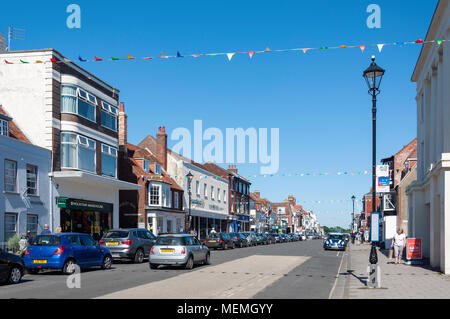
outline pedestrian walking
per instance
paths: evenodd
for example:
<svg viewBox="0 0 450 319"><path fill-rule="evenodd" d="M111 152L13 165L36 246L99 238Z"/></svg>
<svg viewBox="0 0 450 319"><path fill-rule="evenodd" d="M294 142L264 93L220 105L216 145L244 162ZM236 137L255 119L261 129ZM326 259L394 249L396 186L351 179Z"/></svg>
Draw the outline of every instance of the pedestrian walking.
<svg viewBox="0 0 450 319"><path fill-rule="evenodd" d="M403 250L405 246L406 237L404 233L403 234L403 229L398 229L397 233L394 235L392 245L393 246L390 247L394 249L395 263L396 264L400 263L402 259L403 251Z"/></svg>
<svg viewBox="0 0 450 319"><path fill-rule="evenodd" d="M48 224L46 224L44 225L44 229L41 233L41 235L49 235L51 234L51 230L50 232Z"/></svg>
<svg viewBox="0 0 450 319"><path fill-rule="evenodd" d="M32 235L30 230L27 230L26 237L26 239L28 243L28 245L32 245L33 241L34 241L34 237Z"/></svg>

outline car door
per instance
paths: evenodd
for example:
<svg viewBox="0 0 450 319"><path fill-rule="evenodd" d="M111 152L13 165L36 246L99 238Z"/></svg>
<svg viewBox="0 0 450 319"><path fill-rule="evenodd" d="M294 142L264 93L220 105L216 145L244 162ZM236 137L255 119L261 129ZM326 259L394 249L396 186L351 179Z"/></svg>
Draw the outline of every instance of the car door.
<svg viewBox="0 0 450 319"><path fill-rule="evenodd" d="M137 233L139 239L144 250L144 255L147 256L149 255L151 248L153 245L153 243L149 233L149 231L145 230L141 229L143 230L138 230Z"/></svg>
<svg viewBox="0 0 450 319"><path fill-rule="evenodd" d="M81 240L79 235L71 235L66 237L69 244L71 247L73 256L79 266L85 266L88 261L85 247L82 245Z"/></svg>
<svg viewBox="0 0 450 319"><path fill-rule="evenodd" d="M202 244L200 242L197 238L193 237L192 240L193 247L196 255L195 260L196 262L205 260L205 256Z"/></svg>
<svg viewBox="0 0 450 319"><path fill-rule="evenodd" d="M97 246L95 241L88 235L80 235L80 237L81 243L84 249L84 252L86 260L86 266L94 266L99 264L99 260L101 259L101 253L99 249L97 249Z"/></svg>
<svg viewBox="0 0 450 319"><path fill-rule="evenodd" d="M0 249L0 278L1 280L5 280L7 277L9 272L8 265L8 259L7 261L6 255L2 249Z"/></svg>

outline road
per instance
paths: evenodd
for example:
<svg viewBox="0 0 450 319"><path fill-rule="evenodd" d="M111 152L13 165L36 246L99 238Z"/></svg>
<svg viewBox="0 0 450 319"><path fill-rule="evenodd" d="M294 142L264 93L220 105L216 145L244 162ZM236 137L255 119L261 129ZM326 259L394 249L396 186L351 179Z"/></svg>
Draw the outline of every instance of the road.
<svg viewBox="0 0 450 319"><path fill-rule="evenodd" d="M119 262L114 264L112 269L105 271L95 269L81 272L80 288L69 289L66 282L68 277L58 272L50 271L35 275L26 275L19 285L0 285L0 299L11 298L36 298L88 299L92 298L113 299L135 298L140 299L166 298L179 299L235 299L239 298L250 299L307 299L311 298L328 299L334 286L343 255L343 252L323 251L321 239L306 241L211 252L211 266L196 266L192 271L172 267L150 270L148 263L134 264L130 262Z"/></svg>

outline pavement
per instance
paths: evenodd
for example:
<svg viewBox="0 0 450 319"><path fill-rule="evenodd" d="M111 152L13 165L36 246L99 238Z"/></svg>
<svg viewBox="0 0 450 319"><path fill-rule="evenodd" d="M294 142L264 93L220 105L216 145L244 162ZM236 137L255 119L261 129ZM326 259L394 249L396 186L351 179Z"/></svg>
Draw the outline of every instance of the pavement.
<svg viewBox="0 0 450 319"><path fill-rule="evenodd" d="M408 265L403 263L395 265L394 260L388 260L388 250L378 250L378 264L381 269L381 288L366 288L366 281L368 277L367 272L367 267L369 263L370 244L349 244L343 259L335 288L330 298L335 299L446 299L450 298L450 276L444 275L432 269L426 265Z"/></svg>
<svg viewBox="0 0 450 319"><path fill-rule="evenodd" d="M125 261L114 263L112 270L83 270L80 276L80 288L69 289L67 283L68 277L57 271L48 271L34 275L25 275L22 283L15 285L0 284L0 299L16 298L21 299L92 299L96 298L109 299L125 299L129 298L146 299L234 299L238 298L251 299L327 299L336 282L339 267L342 261L343 252L323 251L322 240L309 240L302 242L298 242L225 250L211 251L211 265L206 266L200 265L191 270L187 270L176 267L161 267L156 270L151 270L147 262L140 264Z"/></svg>

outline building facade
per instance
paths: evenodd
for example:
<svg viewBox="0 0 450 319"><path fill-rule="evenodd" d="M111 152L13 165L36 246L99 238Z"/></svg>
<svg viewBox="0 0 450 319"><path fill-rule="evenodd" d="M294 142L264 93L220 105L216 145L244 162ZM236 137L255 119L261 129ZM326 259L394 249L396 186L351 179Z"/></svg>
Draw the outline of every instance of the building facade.
<svg viewBox="0 0 450 319"><path fill-rule="evenodd" d="M0 59L15 64L1 63L0 68L0 102L33 144L52 151L52 171L50 175L52 203L50 209L50 227L53 232L58 226L65 232L84 232L99 238L105 231L119 226L119 190L138 189L138 185L118 180L117 170L118 143L117 124L119 90L111 86L67 59L54 49L13 51L0 54ZM32 62L24 64L19 61Z"/></svg>
<svg viewBox="0 0 450 319"><path fill-rule="evenodd" d="M51 171L51 151L31 144L29 140L16 125L0 105L0 222L0 247L5 247L9 239L17 235L24 235L29 229L33 236L40 234L46 224L50 224L50 184L48 175Z"/></svg>
<svg viewBox="0 0 450 319"><path fill-rule="evenodd" d="M412 81L416 83L418 155L417 170L417 181L412 183L407 189L409 214L408 219L409 237L422 238L423 256L429 259L431 266L438 268L445 274L450 274L450 126L448 122L450 118L450 51L450 42L424 44L412 76ZM440 0L438 4L426 37L426 41L435 40L447 40L450 36L450 5L449 1Z"/></svg>

